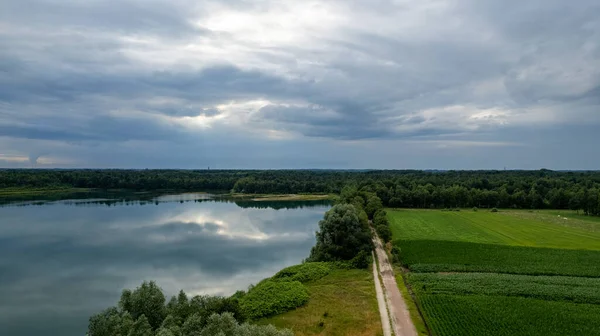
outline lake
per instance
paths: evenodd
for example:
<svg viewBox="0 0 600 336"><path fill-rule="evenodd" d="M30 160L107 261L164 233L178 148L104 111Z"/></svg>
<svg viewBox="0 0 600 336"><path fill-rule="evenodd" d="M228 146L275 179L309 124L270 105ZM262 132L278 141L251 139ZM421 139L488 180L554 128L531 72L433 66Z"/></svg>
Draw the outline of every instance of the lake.
<svg viewBox="0 0 600 336"><path fill-rule="evenodd" d="M13 336L30 335L85 335L89 316L117 303L123 289L137 287L144 280L155 280L168 297L182 289L190 296L201 294L229 295L274 274L282 268L299 263L307 257L314 243L318 222L330 207L328 202L265 202L216 200L208 194L179 194L140 199L87 199L7 204L0 207L0 334Z"/></svg>

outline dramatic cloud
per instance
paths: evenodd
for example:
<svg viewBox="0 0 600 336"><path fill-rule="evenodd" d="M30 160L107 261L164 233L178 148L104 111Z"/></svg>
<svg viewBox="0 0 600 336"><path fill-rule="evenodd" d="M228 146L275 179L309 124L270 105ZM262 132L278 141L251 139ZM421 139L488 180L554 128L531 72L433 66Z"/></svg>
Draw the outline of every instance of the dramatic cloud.
<svg viewBox="0 0 600 336"><path fill-rule="evenodd" d="M596 169L600 159L589 158L600 138L600 2L581 0L575 5L560 0L502 1L449 0L407 1L246 1L128 0L122 1L6 0L0 4L0 167L153 167L192 168L208 166L224 168L504 168Z"/></svg>

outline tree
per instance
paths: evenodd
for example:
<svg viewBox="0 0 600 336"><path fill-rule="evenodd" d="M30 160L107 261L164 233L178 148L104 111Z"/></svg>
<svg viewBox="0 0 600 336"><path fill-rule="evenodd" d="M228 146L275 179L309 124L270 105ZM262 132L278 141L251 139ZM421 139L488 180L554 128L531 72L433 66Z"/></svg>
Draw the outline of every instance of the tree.
<svg viewBox="0 0 600 336"><path fill-rule="evenodd" d="M156 284L153 280L149 282L143 282L141 286L137 288L132 292L127 290L123 291L119 305L123 309L129 312L134 320L138 320L143 314L153 329L157 329L162 323L166 315L165 301L165 297L161 289Z"/></svg>
<svg viewBox="0 0 600 336"><path fill-rule="evenodd" d="M179 327L182 323L182 320L178 320L171 315L168 315L163 322L161 326L161 329L166 329L170 331L173 335L174 336L181 336L181 328Z"/></svg>
<svg viewBox="0 0 600 336"><path fill-rule="evenodd" d="M154 334L151 325L150 325L148 320L145 315L142 314L134 323L132 327L127 336L153 336Z"/></svg>
<svg viewBox="0 0 600 336"><path fill-rule="evenodd" d="M392 237L392 233L390 228L388 227L390 226L382 225L378 225L376 228L377 233L382 240L386 243L390 241Z"/></svg>
<svg viewBox="0 0 600 336"><path fill-rule="evenodd" d="M202 319L200 315L196 313L192 315L188 317L188 318L184 323L181 329L182 333L183 336L199 336L202 330L203 326Z"/></svg>
<svg viewBox="0 0 600 336"><path fill-rule="evenodd" d="M94 315L89 319L88 334L91 336L112 336L117 334L120 327L121 317L118 311L115 307L112 307L107 309L96 315Z"/></svg>
<svg viewBox="0 0 600 336"><path fill-rule="evenodd" d="M175 336L175 334L169 329L162 327L158 329L156 333L156 336Z"/></svg>
<svg viewBox="0 0 600 336"><path fill-rule="evenodd" d="M209 336L216 335L222 332L224 336L235 336L238 326L237 322L231 313L224 313L222 314L214 314L209 317L206 325L200 334L200 336Z"/></svg>
<svg viewBox="0 0 600 336"><path fill-rule="evenodd" d="M371 196L367 201L367 203L365 207L365 212L367 213L368 217L372 219L376 211L383 208L383 206L382 202L380 198L376 196Z"/></svg>
<svg viewBox="0 0 600 336"><path fill-rule="evenodd" d="M337 204L325 214L324 219L319 222L320 231L316 232L316 244L312 249L308 261L332 261L349 260L353 258L361 251L371 251L371 241L370 234L367 228L361 225L357 212L354 206L346 204Z"/></svg>

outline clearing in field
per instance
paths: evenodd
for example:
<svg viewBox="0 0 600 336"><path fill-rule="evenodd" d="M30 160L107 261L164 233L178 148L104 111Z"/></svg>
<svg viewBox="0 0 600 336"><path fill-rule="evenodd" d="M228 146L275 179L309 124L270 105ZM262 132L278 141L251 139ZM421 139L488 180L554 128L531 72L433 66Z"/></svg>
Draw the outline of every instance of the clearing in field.
<svg viewBox="0 0 600 336"><path fill-rule="evenodd" d="M352 270L336 269L321 279L305 283L310 295L308 303L304 306L288 312L258 321L259 324L272 324L277 327L292 329L297 336L312 335L325 335L338 336L351 335L363 336L382 335L381 321L379 315L374 282L372 273L368 270L350 269Z"/></svg>
<svg viewBox="0 0 600 336"><path fill-rule="evenodd" d="M432 334L440 336L445 335L600 335L600 224L599 220L564 211L503 211L496 213L485 211L387 210L393 233L393 244L400 248L401 262L410 272L405 275L417 299L417 303Z"/></svg>

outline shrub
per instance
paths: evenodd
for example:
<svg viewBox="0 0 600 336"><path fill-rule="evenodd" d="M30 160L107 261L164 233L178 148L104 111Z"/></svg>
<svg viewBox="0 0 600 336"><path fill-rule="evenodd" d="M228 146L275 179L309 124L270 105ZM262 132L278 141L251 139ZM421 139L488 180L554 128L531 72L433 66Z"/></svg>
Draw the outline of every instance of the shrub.
<svg viewBox="0 0 600 336"><path fill-rule="evenodd" d="M390 227L385 225L378 225L376 228L377 233L382 240L386 243L390 241L392 237L392 233Z"/></svg>
<svg viewBox="0 0 600 336"><path fill-rule="evenodd" d="M331 267L328 263L324 262L309 262L289 267L279 271L276 275L272 277L272 280L279 281L298 281L302 283L317 280L323 277L329 273L331 269Z"/></svg>
<svg viewBox="0 0 600 336"><path fill-rule="evenodd" d="M371 255L370 253L363 250L362 249L351 261L350 259L350 263L353 268L364 269L368 268L371 262Z"/></svg>
<svg viewBox="0 0 600 336"><path fill-rule="evenodd" d="M498 212L498 209L497 208L493 208L492 210L491 208L491 212L495 212L493 213Z"/></svg>
<svg viewBox="0 0 600 336"><path fill-rule="evenodd" d="M279 314L293 309L303 305L309 300L309 295L307 289L298 281L276 281L268 280L260 283L249 291L244 297L240 299L240 306L242 310L248 318L253 319Z"/></svg>
<svg viewBox="0 0 600 336"><path fill-rule="evenodd" d="M473 207L472 211L473 210L475 212L479 211L478 210L478 208L477 207Z"/></svg>
<svg viewBox="0 0 600 336"><path fill-rule="evenodd" d="M401 250L397 246L393 246L391 250L392 257L392 261L395 262L400 262L400 258Z"/></svg>

